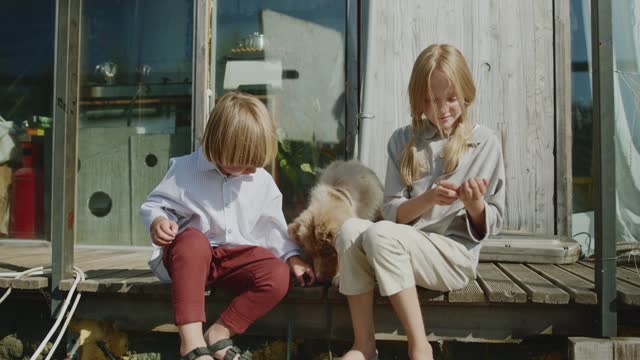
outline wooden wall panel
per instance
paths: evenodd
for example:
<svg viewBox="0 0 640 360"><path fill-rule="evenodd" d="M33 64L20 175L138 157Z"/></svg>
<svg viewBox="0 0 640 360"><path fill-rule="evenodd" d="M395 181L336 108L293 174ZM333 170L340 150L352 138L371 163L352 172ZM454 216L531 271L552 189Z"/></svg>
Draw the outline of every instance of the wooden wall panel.
<svg viewBox="0 0 640 360"><path fill-rule="evenodd" d="M520 233L553 234L555 230L554 197L554 63L553 0L525 0L516 2L507 0L412 0L393 2L378 0L370 0L365 7L365 34L367 41L363 52L364 78L363 112L373 114L375 118L366 122L368 137L361 157L383 180L386 168L386 144L394 128L410 123L407 88L413 62L422 49L433 43L449 43L458 47L467 58L478 87L478 98L472 110L476 121L495 130L502 142L506 162L507 194L506 228Z"/></svg>
<svg viewBox="0 0 640 360"><path fill-rule="evenodd" d="M166 174L170 158L189 153L191 132L189 128L178 128L176 134L158 134L134 135L130 136L131 202L131 244L138 246L149 246L151 243L148 230L144 225L139 215L140 207L151 191L156 187Z"/></svg>
<svg viewBox="0 0 640 360"><path fill-rule="evenodd" d="M131 219L130 202L129 137L129 128L84 128L79 130L78 141L78 161L79 159L77 198L77 243L100 245L130 245ZM104 216L99 217L92 214L89 208L89 202L92 195L97 192L104 192L111 198L111 210Z"/></svg>

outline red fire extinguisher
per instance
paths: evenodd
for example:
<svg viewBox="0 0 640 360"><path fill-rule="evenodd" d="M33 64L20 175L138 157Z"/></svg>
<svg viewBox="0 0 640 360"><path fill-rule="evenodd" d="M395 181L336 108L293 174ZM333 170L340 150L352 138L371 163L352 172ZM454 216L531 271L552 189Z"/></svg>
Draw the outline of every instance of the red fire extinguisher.
<svg viewBox="0 0 640 360"><path fill-rule="evenodd" d="M27 142L22 142L23 166L14 173L13 180L11 220L10 224L9 235L14 238L33 239L39 238L43 235L44 213L44 201L43 176L41 171L37 168L40 158L40 148L37 143Z"/></svg>

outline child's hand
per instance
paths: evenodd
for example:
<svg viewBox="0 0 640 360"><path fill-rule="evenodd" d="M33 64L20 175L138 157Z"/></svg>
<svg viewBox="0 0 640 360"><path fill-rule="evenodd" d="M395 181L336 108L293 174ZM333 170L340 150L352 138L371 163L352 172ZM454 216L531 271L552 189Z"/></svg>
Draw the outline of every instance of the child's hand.
<svg viewBox="0 0 640 360"><path fill-rule="evenodd" d="M458 198L458 191L459 187L455 184L445 180L443 180L439 182L438 181L437 186L427 191L425 195L430 203L433 205L450 205L454 203Z"/></svg>
<svg viewBox="0 0 640 360"><path fill-rule="evenodd" d="M484 197L486 193L486 187L488 183L487 179L477 177L466 180L459 188L458 194L466 209L471 212L478 213L484 209Z"/></svg>
<svg viewBox="0 0 640 360"><path fill-rule="evenodd" d="M154 244L160 246L165 246L170 244L175 238L178 230L178 226L176 222L167 219L161 216L155 218L150 227L151 233L151 237Z"/></svg>
<svg viewBox="0 0 640 360"><path fill-rule="evenodd" d="M316 279L315 274L311 266L308 264L298 256L292 256L287 259L287 262L291 269L291 271L299 284L302 286L309 286L315 283Z"/></svg>

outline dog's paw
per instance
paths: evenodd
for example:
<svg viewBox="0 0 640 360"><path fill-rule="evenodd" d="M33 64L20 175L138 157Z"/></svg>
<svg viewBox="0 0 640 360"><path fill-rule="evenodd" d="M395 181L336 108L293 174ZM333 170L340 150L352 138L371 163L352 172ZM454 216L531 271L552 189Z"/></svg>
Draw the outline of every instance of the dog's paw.
<svg viewBox="0 0 640 360"><path fill-rule="evenodd" d="M340 278L340 274L338 272L333 278L331 282L331 285L337 288L339 287Z"/></svg>

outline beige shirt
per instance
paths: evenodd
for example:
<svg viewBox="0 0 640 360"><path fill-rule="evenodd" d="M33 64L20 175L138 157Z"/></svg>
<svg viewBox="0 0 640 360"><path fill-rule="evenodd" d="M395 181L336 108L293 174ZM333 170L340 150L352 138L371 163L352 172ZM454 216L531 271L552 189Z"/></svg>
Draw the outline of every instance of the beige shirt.
<svg viewBox="0 0 640 360"><path fill-rule="evenodd" d="M455 171L447 174L443 174L443 162L440 154L445 142L434 127L425 127L416 142L418 152L429 165L429 172L415 182L411 188L402 183L400 172L401 153L406 143L410 141L413 129L411 125L396 130L388 142L388 161L385 185L385 195L383 209L383 217L387 220L396 221L398 207L409 199L435 187L438 181L447 180L459 185L470 178L477 177L485 178L489 181L485 197L486 229L484 236L480 236L474 229L460 199L451 205L443 206L437 205L425 213L411 225L427 233L437 233L459 242L472 252L476 265L479 258L480 242L489 236L497 234L502 227L505 204L505 177L503 157L500 142L492 131L481 125L476 126L469 141L469 151L464 155Z"/></svg>

